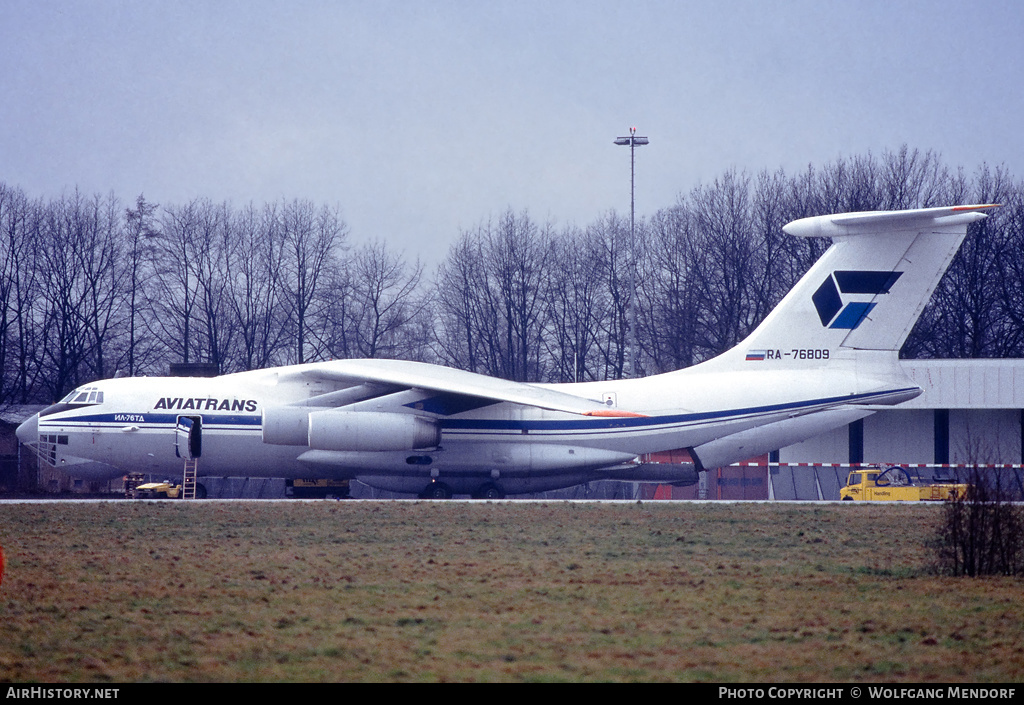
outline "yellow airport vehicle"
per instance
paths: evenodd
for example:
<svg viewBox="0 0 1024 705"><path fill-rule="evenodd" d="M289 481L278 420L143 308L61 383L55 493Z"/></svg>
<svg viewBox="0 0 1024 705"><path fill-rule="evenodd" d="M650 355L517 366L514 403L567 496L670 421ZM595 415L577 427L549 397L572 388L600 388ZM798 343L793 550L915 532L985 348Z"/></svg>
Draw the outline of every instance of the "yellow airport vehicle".
<svg viewBox="0 0 1024 705"><path fill-rule="evenodd" d="M951 480L923 481L915 470L896 466L886 468L870 467L851 470L848 477L847 485L840 489L841 500L892 501L945 501L964 496L968 489L969 485Z"/></svg>
<svg viewBox="0 0 1024 705"><path fill-rule="evenodd" d="M181 486L173 484L167 480L163 482L153 482L137 485L134 489L134 498L139 499L161 498L172 499L181 497Z"/></svg>
<svg viewBox="0 0 1024 705"><path fill-rule="evenodd" d="M287 479L286 484L285 497L306 499L319 498L327 498L344 499L350 497L350 480L320 479Z"/></svg>

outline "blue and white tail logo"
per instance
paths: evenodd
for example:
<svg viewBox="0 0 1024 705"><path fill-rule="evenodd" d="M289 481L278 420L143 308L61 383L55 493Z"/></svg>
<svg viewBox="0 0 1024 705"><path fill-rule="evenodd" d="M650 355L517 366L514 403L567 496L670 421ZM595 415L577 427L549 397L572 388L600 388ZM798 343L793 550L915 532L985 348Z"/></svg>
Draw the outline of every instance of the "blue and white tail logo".
<svg viewBox="0 0 1024 705"><path fill-rule="evenodd" d="M875 365L879 375L895 374L897 355L966 234L969 224L984 219L987 205L814 216L788 223L783 230L793 237L829 237L834 242L753 332L732 349L702 364L704 369L728 371L759 367L783 369L831 367L836 370L845 366L860 373Z"/></svg>
<svg viewBox="0 0 1024 705"><path fill-rule="evenodd" d="M892 286L901 276L903 272L889 271L863 271L839 270L829 275L811 297L823 326L834 329L856 329L876 305L874 298L879 295L888 294Z"/></svg>

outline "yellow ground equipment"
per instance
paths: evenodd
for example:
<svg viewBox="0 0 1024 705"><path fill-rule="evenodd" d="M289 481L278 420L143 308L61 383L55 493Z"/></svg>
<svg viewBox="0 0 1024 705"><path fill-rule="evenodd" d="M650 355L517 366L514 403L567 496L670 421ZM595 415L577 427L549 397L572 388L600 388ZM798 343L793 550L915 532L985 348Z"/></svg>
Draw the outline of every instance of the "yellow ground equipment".
<svg viewBox="0 0 1024 705"><path fill-rule="evenodd" d="M329 498L344 499L350 497L350 480L320 479L288 479L286 483L286 497L307 499L312 498Z"/></svg>
<svg viewBox="0 0 1024 705"><path fill-rule="evenodd" d="M134 498L139 499L166 498L181 498L181 486L173 484L167 480L163 482L153 482L137 485L134 489Z"/></svg>
<svg viewBox="0 0 1024 705"><path fill-rule="evenodd" d="M895 466L886 468L870 467L851 470L846 486L840 489L841 500L894 501L944 501L966 495L969 485L951 480L937 479L929 481L922 480L916 470Z"/></svg>

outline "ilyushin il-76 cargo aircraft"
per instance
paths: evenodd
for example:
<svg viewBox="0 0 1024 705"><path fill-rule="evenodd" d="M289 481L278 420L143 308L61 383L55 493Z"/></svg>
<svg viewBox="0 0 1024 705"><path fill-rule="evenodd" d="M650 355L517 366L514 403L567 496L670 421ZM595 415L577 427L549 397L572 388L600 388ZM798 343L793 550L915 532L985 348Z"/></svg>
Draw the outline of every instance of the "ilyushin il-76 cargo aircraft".
<svg viewBox="0 0 1024 705"><path fill-rule="evenodd" d="M199 456L199 476L357 479L374 488L438 499L460 494L490 498L562 488L600 479L694 484L700 471L742 461L842 426L921 394L898 366L898 352L966 234L968 224L983 219L991 204L821 216L799 219L783 227L790 236L832 238L832 245L747 339L717 357L688 368L639 379L560 384L518 383L426 363L394 360L337 360L228 374L211 378L121 378L88 383L21 424L16 435L49 463L77 477L98 481L133 472L170 477L182 472L182 458ZM648 454L685 448L692 462L644 463Z"/></svg>

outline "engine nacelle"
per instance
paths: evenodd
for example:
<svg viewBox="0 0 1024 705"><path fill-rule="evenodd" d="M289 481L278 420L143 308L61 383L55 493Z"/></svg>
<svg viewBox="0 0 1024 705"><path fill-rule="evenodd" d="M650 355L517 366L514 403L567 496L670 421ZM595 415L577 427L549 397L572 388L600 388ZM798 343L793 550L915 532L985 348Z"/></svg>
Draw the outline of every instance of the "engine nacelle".
<svg viewBox="0 0 1024 705"><path fill-rule="evenodd" d="M435 421L415 415L382 412L327 410L310 412L308 408L296 407L282 407L274 409L265 409L263 417L263 439L265 443L280 445L303 445L315 450L344 451L390 451L434 448L440 444L440 427Z"/></svg>
<svg viewBox="0 0 1024 705"><path fill-rule="evenodd" d="M308 445L308 418L310 413L309 408L284 406L286 407L268 407L263 409L262 426L262 435L265 444L303 446Z"/></svg>
<svg viewBox="0 0 1024 705"><path fill-rule="evenodd" d="M436 422L416 415L379 412L351 412L330 410L309 414L308 446L315 450L364 451L383 451L434 448L440 444L440 427Z"/></svg>

